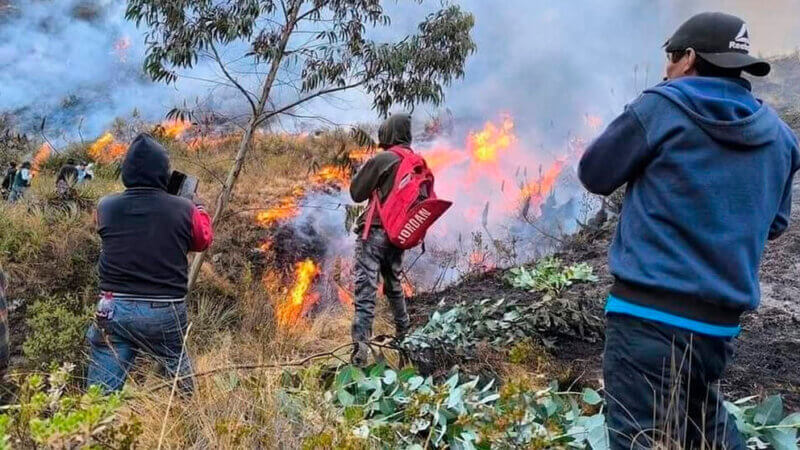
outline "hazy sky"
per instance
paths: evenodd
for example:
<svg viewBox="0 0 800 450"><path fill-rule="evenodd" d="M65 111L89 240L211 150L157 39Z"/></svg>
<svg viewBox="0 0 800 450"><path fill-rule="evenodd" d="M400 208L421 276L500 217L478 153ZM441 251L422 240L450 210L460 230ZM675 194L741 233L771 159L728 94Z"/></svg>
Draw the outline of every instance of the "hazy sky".
<svg viewBox="0 0 800 450"><path fill-rule="evenodd" d="M660 47L672 31L693 13L706 10L721 10L737 13L749 21L753 48L769 55L793 50L800 45L800 27L795 25L800 13L800 0L558 0L542 1L520 0L465 0L458 2L477 16L474 36L479 50L468 62L466 78L448 89L448 106L466 122L480 122L507 111L516 117L519 129L547 141L562 139L588 113L609 119L644 87L662 78L664 55ZM16 112L32 124L45 114L54 129L74 130L82 117L83 131L88 136L99 134L118 115L128 115L135 107L152 119L160 119L167 110L185 100L212 98L217 108L235 110L241 105L234 94L219 89L210 94L208 84L185 78L175 87L149 83L140 70L144 49L141 31L123 20L124 1L94 0L104 8L100 17L90 22L74 19L71 13L79 0L19 0L15 12L0 19L0 110ZM376 119L366 100L356 93L313 105L315 111L345 123ZM392 28L381 32L382 36L401 35L413 30L429 9L439 4L437 0L429 0L422 6L405 0L387 3L394 16ZM203 66L190 75L201 77L213 75L213 69ZM130 45L120 50L120 42Z"/></svg>

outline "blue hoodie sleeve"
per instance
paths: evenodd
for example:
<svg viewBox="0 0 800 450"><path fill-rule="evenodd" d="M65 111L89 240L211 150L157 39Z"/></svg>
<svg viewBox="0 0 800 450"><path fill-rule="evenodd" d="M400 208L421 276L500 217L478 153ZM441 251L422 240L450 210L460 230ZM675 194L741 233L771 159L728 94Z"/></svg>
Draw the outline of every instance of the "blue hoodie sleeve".
<svg viewBox="0 0 800 450"><path fill-rule="evenodd" d="M791 213L792 200L793 182L795 173L800 169L800 153L797 146L797 142L795 139L795 145L792 152L792 166L790 175L786 183L778 211L770 227L768 238L770 240L774 240L778 238L788 229Z"/></svg>
<svg viewBox="0 0 800 450"><path fill-rule="evenodd" d="M610 195L617 189L631 180L637 173L641 171L654 156L648 143L646 132L632 106L628 106L622 114L614 120L602 134L594 140L586 150L579 164L578 174L581 181L588 191L601 195Z"/></svg>
<svg viewBox="0 0 800 450"><path fill-rule="evenodd" d="M770 227L768 238L770 240L774 240L781 236L788 228L791 211L792 195L792 177L791 177L785 188L779 209L779 210Z"/></svg>

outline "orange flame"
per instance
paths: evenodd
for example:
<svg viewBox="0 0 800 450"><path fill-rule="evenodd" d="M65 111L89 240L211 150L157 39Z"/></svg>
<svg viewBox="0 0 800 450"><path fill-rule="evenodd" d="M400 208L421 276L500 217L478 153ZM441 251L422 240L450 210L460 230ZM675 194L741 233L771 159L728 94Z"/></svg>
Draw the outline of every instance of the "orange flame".
<svg viewBox="0 0 800 450"><path fill-rule="evenodd" d="M436 171L441 168L447 168L459 164L469 158L464 152L445 148L437 148L432 150L426 151L423 155L429 168L433 171Z"/></svg>
<svg viewBox="0 0 800 450"><path fill-rule="evenodd" d="M173 120L168 120L161 123L160 126L162 130L163 135L168 138L175 139L181 136L185 132L192 127L191 121L179 119Z"/></svg>
<svg viewBox="0 0 800 450"><path fill-rule="evenodd" d="M295 192L295 196L287 196L282 198L277 206L264 211L259 212L256 216L256 221L262 226L269 227L280 221L295 217L299 213L299 209L297 205L297 197L298 192Z"/></svg>
<svg viewBox="0 0 800 450"><path fill-rule="evenodd" d="M109 131L99 138L89 147L88 152L89 156L94 160L99 163L107 164L122 158L126 154L127 150L126 145L116 141L113 135Z"/></svg>
<svg viewBox="0 0 800 450"><path fill-rule="evenodd" d="M259 246L259 250L263 252L267 252L272 249L273 245L273 241L271 240L266 240Z"/></svg>
<svg viewBox="0 0 800 450"><path fill-rule="evenodd" d="M374 150L366 148L358 149L352 151L348 154L349 159L357 162L361 162L365 161L371 157L375 154Z"/></svg>
<svg viewBox="0 0 800 450"><path fill-rule="evenodd" d="M226 136L215 137L207 136L201 136L195 137L188 141L187 146L188 149L195 152L207 149L215 149L232 141L238 137L230 134Z"/></svg>
<svg viewBox="0 0 800 450"><path fill-rule="evenodd" d="M516 137L513 133L514 127L514 123L513 118L509 115L505 115L502 123L499 127L491 122L487 122L482 131L470 133L467 144L470 151L474 157L478 162L496 162L499 152L507 149L513 145L516 141Z"/></svg>
<svg viewBox="0 0 800 450"><path fill-rule="evenodd" d="M319 273L319 269L312 259L308 259L297 263L295 267L295 279L294 284L290 290L288 298L277 307L276 314L279 324L283 326L288 326L296 324L305 312L306 312L315 304L319 297L315 293L308 294L314 280Z"/></svg>
<svg viewBox="0 0 800 450"><path fill-rule="evenodd" d="M409 282L405 280L401 282L401 286L405 297L412 297L415 295L416 291L415 287Z"/></svg>
<svg viewBox="0 0 800 450"><path fill-rule="evenodd" d="M350 307L354 305L354 297L350 293L350 292L345 289L337 284L336 286L337 288L338 296L340 303L344 306Z"/></svg>
<svg viewBox="0 0 800 450"><path fill-rule="evenodd" d="M538 181L532 183L522 188L521 193L523 198L531 200L535 206L539 206L544 198L553 188L566 163L566 159L560 159L555 161L541 177Z"/></svg>
<svg viewBox="0 0 800 450"><path fill-rule="evenodd" d="M349 185L350 181L350 175L344 168L332 165L323 167L319 172L311 176L311 181L318 184L331 183L335 183L341 185Z"/></svg>
<svg viewBox="0 0 800 450"><path fill-rule="evenodd" d="M603 120L601 117L587 114L585 116L586 123L592 131L599 131L603 124Z"/></svg>
<svg viewBox="0 0 800 450"><path fill-rule="evenodd" d="M48 143L43 143L37 151L32 161L31 166L31 172L36 175L40 170L42 166L48 159L52 151L52 149Z"/></svg>

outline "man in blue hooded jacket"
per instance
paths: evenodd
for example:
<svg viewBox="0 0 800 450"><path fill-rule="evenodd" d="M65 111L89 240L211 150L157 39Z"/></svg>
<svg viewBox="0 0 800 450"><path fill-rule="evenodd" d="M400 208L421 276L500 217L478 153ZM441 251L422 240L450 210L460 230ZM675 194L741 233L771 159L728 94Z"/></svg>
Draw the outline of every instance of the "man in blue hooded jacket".
<svg viewBox="0 0 800 450"><path fill-rule="evenodd" d="M800 164L797 138L771 108L753 96L749 82L741 77L742 70L756 76L767 76L770 65L749 55L750 35L745 21L723 13L702 13L685 22L667 42L667 79L632 102L587 149L578 167L580 178L589 191L606 196L627 183L623 209L610 254L610 269L616 280L606 305L607 324L604 359L604 377L611 448L649 448L665 442L670 447L746 448L732 418L727 414L715 386L732 354L732 339L739 334L741 313L757 308L760 298L758 272L766 240L778 238L787 228L791 205L792 179Z"/></svg>

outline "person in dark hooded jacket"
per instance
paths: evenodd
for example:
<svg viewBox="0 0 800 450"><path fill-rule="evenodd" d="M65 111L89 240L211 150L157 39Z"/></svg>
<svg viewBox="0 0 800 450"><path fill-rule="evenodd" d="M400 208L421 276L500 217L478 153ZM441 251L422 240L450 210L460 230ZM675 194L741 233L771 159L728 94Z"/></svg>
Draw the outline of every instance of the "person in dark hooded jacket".
<svg viewBox="0 0 800 450"><path fill-rule="evenodd" d="M126 188L124 192L104 197L99 201L96 214L97 229L102 241L99 270L101 296L95 323L89 328L88 337L91 348L91 359L88 374L88 385L100 385L107 391L121 390L136 354L148 354L159 360L169 376L181 376L179 386L186 392L192 391L191 364L184 346L187 318L185 299L187 292L187 252L205 250L211 245L213 237L210 219L203 206L166 192L170 171L167 151L148 134L141 134L133 141L122 163L122 179Z"/></svg>
<svg viewBox="0 0 800 450"><path fill-rule="evenodd" d="M589 191L606 196L627 183L623 209L610 253L610 269L616 280L606 304L607 321L604 360L604 383L612 449L650 448L665 440L668 447L741 449L746 448L715 387L731 356L742 313L756 309L760 298L758 272L766 240L778 238L787 228L790 215L793 176L800 166L797 137L769 106L752 96L750 83L739 76L743 70L760 77L770 72L769 64L748 55L750 36L745 21L723 13L702 13L686 21L667 42L667 81L643 93L588 147L580 162L579 177ZM654 432L672 431L673 435L658 435Z"/></svg>
<svg viewBox="0 0 800 450"><path fill-rule="evenodd" d="M77 184L79 173L75 160L70 158L60 169L56 178L56 190L59 195L63 196L68 192L70 188Z"/></svg>
<svg viewBox="0 0 800 450"><path fill-rule="evenodd" d="M409 318L406 307L406 301L401 284L403 251L390 243L377 214L373 215L373 219L370 232L366 240L361 238L366 219L363 213L357 221L356 228L357 238L355 254L355 315L352 327L352 336L355 346L351 362L362 367L367 363L369 352L368 342L371 338L379 274L383 279L383 287L384 293L391 306L394 317L396 336L399 341L407 333L409 326ZM350 190L352 200L358 203L369 200L374 191L378 191L380 200L384 201L392 189L400 160L398 155L390 151L381 151L367 161L352 179ZM411 131L411 117L407 114L396 114L384 121L379 130L379 147L385 150L398 146L411 149L412 136Z"/></svg>

